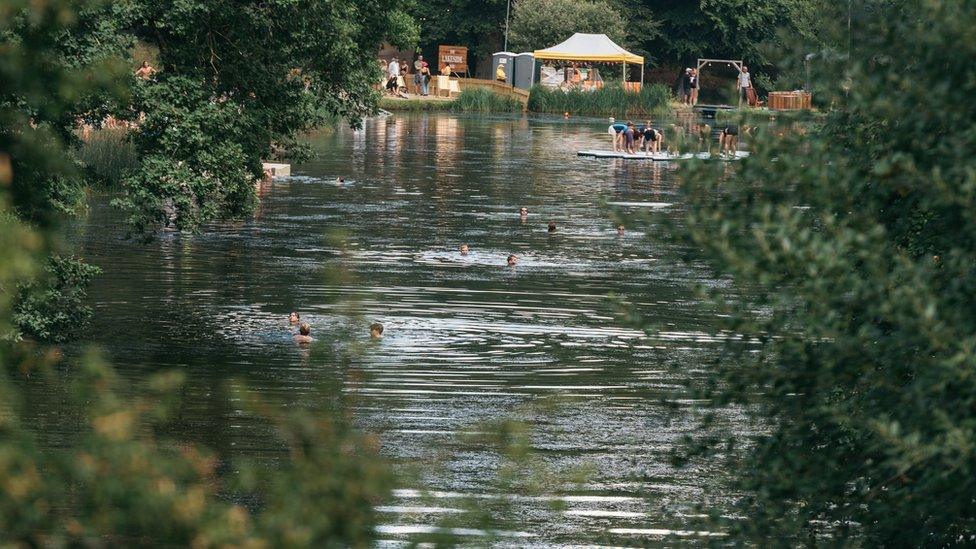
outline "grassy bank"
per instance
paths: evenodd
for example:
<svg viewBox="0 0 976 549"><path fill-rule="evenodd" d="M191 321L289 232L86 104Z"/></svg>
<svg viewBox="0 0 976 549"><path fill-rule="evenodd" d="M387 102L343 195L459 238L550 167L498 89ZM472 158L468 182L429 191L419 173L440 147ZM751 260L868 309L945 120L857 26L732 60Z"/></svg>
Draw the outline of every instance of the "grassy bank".
<svg viewBox="0 0 976 549"><path fill-rule="evenodd" d="M639 93L626 92L621 86L609 86L593 91L585 91L576 89L567 91L536 86L531 89L528 106L528 110L532 112L580 115L613 115L619 118L638 117L668 113L671 108L670 103L672 99L670 91L666 86L659 84L644 86Z"/></svg>

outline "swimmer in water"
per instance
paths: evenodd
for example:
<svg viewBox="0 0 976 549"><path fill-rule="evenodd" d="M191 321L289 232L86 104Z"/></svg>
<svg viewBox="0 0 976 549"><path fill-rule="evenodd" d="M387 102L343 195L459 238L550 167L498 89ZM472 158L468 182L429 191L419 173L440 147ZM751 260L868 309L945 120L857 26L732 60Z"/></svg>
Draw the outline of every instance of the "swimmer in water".
<svg viewBox="0 0 976 549"><path fill-rule="evenodd" d="M514 266L518 263L518 258L514 255L509 255L507 259L507 265L510 266Z"/></svg>
<svg viewBox="0 0 976 549"><path fill-rule="evenodd" d="M298 324L300 321L300 314L294 311L290 313L289 318L289 323L292 324Z"/></svg>
<svg viewBox="0 0 976 549"><path fill-rule="evenodd" d="M525 217L526 219L528 215L528 211L527 207L521 207L519 211L520 217L524 219Z"/></svg>
<svg viewBox="0 0 976 549"><path fill-rule="evenodd" d="M344 184L344 178L340 176L340 177L337 178L337 183L341 185L342 184Z"/></svg>
<svg viewBox="0 0 976 549"><path fill-rule="evenodd" d="M306 323L302 323L299 328L299 334L295 334L293 337L294 341L299 344L306 344L310 343L314 340L310 335L310 326Z"/></svg>
<svg viewBox="0 0 976 549"><path fill-rule="evenodd" d="M382 324L378 323L373 323L370 327L370 337L373 339L379 339L383 337L384 328Z"/></svg>
<svg viewBox="0 0 976 549"><path fill-rule="evenodd" d="M551 220L548 224L548 233L552 233L556 232L556 224L552 221Z"/></svg>
<svg viewBox="0 0 976 549"><path fill-rule="evenodd" d="M617 226L617 232L618 236L623 236L625 233L625 225L621 224Z"/></svg>
<svg viewBox="0 0 976 549"><path fill-rule="evenodd" d="M461 255L468 255L469 251L469 247L467 244L463 244L459 247L459 251Z"/></svg>

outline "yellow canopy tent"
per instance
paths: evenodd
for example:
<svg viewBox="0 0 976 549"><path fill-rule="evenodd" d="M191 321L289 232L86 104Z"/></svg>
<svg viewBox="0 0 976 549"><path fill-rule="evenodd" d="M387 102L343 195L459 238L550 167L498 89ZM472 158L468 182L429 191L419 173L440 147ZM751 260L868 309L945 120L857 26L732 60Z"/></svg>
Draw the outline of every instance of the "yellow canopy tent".
<svg viewBox="0 0 976 549"><path fill-rule="evenodd" d="M624 65L624 74L626 78L626 63L641 64L641 82L643 83L644 74L643 57L629 52L615 43L606 34L596 34L576 33L565 41L552 47L535 51L533 55L536 59L545 60L579 61L598 62L618 62Z"/></svg>

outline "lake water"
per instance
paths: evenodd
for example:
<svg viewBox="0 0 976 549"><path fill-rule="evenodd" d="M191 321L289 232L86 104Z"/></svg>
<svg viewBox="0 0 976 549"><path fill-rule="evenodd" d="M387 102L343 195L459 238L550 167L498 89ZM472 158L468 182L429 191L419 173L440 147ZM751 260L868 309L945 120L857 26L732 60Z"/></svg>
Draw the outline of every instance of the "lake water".
<svg viewBox="0 0 976 549"><path fill-rule="evenodd" d="M361 428L378 434L384 451L406 475L406 484L382 510L381 536L392 542L429 529L450 514L459 535L477 542L479 524L465 524L465 499L510 497L518 515L505 529L510 545L645 544L669 535L697 541L694 507L720 474L714 467L675 468L668 454L694 427L694 411L682 388L684 380L704 377L719 345L708 334L714 317L695 297L695 284L717 284L703 267L680 264L665 239L665 220L679 220L683 209L670 163L577 158L575 150L607 147L605 121L436 115L395 116L370 120L363 131L340 130L310 137L318 156L294 168L292 177L261 186L261 205L251 221L213 225L197 236L166 235L148 245L122 240L121 216L98 198L78 238L85 258L104 269L90 293L95 315L89 338L101 345L126 379L138 380L155 370L177 367L189 374L179 421L185 436L229 456L274 458L281 449L270 443L268 427L240 415L221 388L228 378L241 378L254 391L293 406L322 398L316 386L330 381L340 385ZM497 451L463 435L505 417L528 423L537 460L556 471L585 466L589 471L582 483L557 482L530 497L496 481ZM351 363L340 367L328 353L307 352L294 344L286 315L297 309L321 343L343 342L347 331L365 345L370 322L384 323L386 338L364 346ZM618 319L613 293L653 322L647 334ZM643 216L618 236L613 211ZM73 427L63 419L50 421L52 432ZM505 266L509 253L521 258L516 268ZM467 257L456 252L462 242L472 249ZM522 205L530 210L525 221L517 213Z"/></svg>

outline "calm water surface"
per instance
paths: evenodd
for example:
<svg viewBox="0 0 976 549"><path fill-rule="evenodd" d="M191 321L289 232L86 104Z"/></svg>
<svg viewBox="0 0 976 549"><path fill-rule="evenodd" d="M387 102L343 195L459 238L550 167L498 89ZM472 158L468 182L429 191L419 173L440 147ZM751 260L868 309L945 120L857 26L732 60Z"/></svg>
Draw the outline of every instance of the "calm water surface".
<svg viewBox="0 0 976 549"><path fill-rule="evenodd" d="M148 245L122 240L121 216L99 200L79 237L84 256L105 270L90 294L96 314L90 337L102 346L127 379L138 380L155 370L177 367L190 376L180 419L185 435L230 456L276 458L281 449L269 442L269 429L237 411L221 389L228 377L244 378L253 391L293 406L322 398L315 386L330 381L341 384L361 428L378 434L384 451L410 476L392 504L382 507L382 537L398 541L449 516L464 526L463 499L521 495L501 488L493 479L500 461L494 449L462 437L488 421L512 418L529 422L539 461L555 469L589 466L591 472L583 484L555 483L546 495L514 498L519 517L510 532L512 545L643 544L668 536L701 541L683 528L694 529L694 507L716 475L708 466L678 469L669 464L668 451L694 427L694 412L682 394L683 380L708 375L706 364L718 346L707 334L714 318L693 296L695 283L713 284L705 269L679 264L663 239L663 220L680 216L683 207L674 187L674 165L576 158L575 150L607 146L604 121L400 115L368 121L363 131L342 130L310 137L318 157L294 168L294 176L261 187L261 206L252 221L211 226L198 236L167 235ZM298 309L319 341L340 342L349 331L366 344L370 322L384 323L387 336L341 368L330 353L307 353L292 343L287 314ZM610 293L625 299L656 324L646 335L617 319ZM618 237L610 209L648 216ZM504 265L508 253L522 258L515 269ZM561 399L558 407L540 408L552 396ZM455 251L464 242L472 248L467 258ZM519 220L518 207L529 207L528 220ZM478 530L457 530L477 542ZM559 227L551 236L545 228L550 219ZM51 428L72 428L62 417Z"/></svg>

